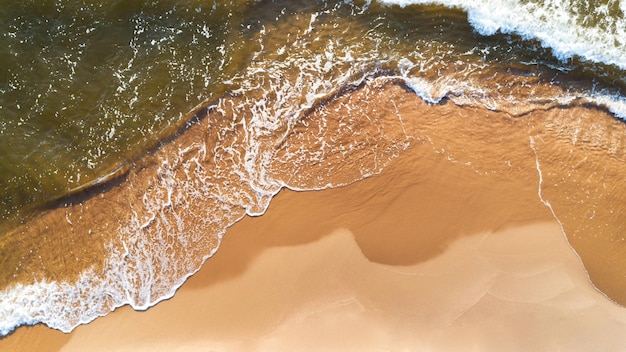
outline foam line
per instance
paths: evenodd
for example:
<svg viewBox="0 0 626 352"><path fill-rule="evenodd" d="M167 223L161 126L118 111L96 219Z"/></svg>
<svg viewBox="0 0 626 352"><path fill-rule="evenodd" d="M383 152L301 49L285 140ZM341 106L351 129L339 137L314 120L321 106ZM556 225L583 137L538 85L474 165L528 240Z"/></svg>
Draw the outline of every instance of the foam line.
<svg viewBox="0 0 626 352"><path fill-rule="evenodd" d="M620 2L621 12L611 11L607 5L597 6L588 13L578 11L576 1L549 0L541 2L514 0L482 0L476 1L454 0L379 0L384 4L405 7L411 5L431 5L435 4L453 8L459 8L467 12L470 24L482 35L492 35L498 32L518 34L526 39L537 39L546 47L552 48L555 56L563 61L578 56L586 60L613 65L626 70L626 20L624 16L624 1ZM584 23L595 23L595 25L581 25Z"/></svg>

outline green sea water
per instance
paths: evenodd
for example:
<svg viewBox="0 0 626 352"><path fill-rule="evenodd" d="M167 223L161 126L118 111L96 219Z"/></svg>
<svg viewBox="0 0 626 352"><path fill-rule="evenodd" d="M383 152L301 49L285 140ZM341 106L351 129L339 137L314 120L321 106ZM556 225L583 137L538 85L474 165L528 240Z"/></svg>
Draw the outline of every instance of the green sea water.
<svg viewBox="0 0 626 352"><path fill-rule="evenodd" d="M99 2L63 1L29 1L3 3L0 12L0 153L0 214L3 219L9 219L45 202L62 196L71 190L93 180L118 163L134 157L172 132L195 106L223 92L222 81L237 70L237 53L243 44L234 40L239 34L239 26L249 10L243 3L191 1L178 5L168 2L113 1Z"/></svg>
<svg viewBox="0 0 626 352"><path fill-rule="evenodd" d="M604 91L611 96L621 97L625 89L624 71L615 65L574 55L564 60L535 37L500 32L490 36L481 35L466 12L455 5L415 5L403 8L367 1L344 2L334 1L307 2L303 1L86 1L45 1L4 2L0 9L0 217L5 224L23 221L34 209L84 186L115 169L121 163L131 161L173 133L190 118L200 105L237 90L241 82L255 79L246 73L250 68L285 61L282 43L293 43L293 37L316 16L325 25L319 35L334 38L349 51L354 60L338 61L327 72L322 68L316 72L332 85L356 63L371 71L401 72L401 58L422 62L418 73L414 66L409 74L433 81L443 76L453 77L458 87L464 82L477 82L501 69L517 71L522 75L539 75L542 80L570 86L576 91ZM590 26L617 36L620 29L596 16L577 20L578 26ZM308 48L286 50L290 57L313 55L319 50L314 39ZM570 13L593 13L595 8L588 2L574 2ZM616 16L623 16L619 3L611 2L605 10ZM265 28L283 31L264 37ZM619 47L622 39L616 37L615 44Z"/></svg>

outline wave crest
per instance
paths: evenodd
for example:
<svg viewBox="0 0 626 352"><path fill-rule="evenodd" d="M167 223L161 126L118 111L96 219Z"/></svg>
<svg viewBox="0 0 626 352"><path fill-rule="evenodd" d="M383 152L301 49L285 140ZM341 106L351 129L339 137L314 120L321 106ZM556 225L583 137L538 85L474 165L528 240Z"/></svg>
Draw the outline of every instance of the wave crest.
<svg viewBox="0 0 626 352"><path fill-rule="evenodd" d="M589 61L618 66L622 70L626 69L626 40L626 22L624 2L611 1L607 4L590 5L586 2L574 0L563 1L553 0L548 1L490 0L473 1L453 0L381 0L383 4L403 6L435 4L463 9L468 15L468 20L479 34L488 36L498 32L516 34L526 39L535 39L553 50L553 54L562 61L577 56Z"/></svg>

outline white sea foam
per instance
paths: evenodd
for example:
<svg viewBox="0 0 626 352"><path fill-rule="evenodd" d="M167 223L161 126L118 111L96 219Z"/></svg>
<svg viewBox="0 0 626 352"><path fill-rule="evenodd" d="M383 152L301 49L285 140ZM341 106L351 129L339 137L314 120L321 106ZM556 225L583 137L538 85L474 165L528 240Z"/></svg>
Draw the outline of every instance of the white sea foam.
<svg viewBox="0 0 626 352"><path fill-rule="evenodd" d="M128 256L130 252L120 253L113 250L103 271L104 276L91 269L84 271L75 282L42 281L27 285L19 284L9 290L0 292L0 335L6 335L19 325L31 325L42 322L51 327L67 333L79 325L88 323L97 318L105 315L116 308L127 304L137 310L144 310L163 300L170 298L189 276L193 275L199 268L188 267L188 274L176 278L174 282L154 287L151 282L155 267L146 267L153 263L147 260L142 263L145 267L140 268L127 266L127 261L123 259ZM161 289L156 299L151 298L152 290ZM148 279L141 284L135 281L138 276ZM216 249L204 257L205 261L215 253ZM147 252L142 254L154 255L160 252ZM166 262L163 258L153 257L161 261Z"/></svg>
<svg viewBox="0 0 626 352"><path fill-rule="evenodd" d="M383 79L399 79L420 98L431 104L438 104L446 97L457 105L477 105L488 109L505 111L515 116L525 114L536 109L543 109L553 106L566 106L574 102L588 103L605 109L619 119L626 120L626 97L605 90L595 91L555 91L555 95L551 96L525 97L520 97L513 95L502 95L498 88L490 85L481 85L481 82L476 82L463 75L459 76L440 76L433 80L410 74L423 63L414 62L404 58L399 61L399 76L387 76Z"/></svg>
<svg viewBox="0 0 626 352"><path fill-rule="evenodd" d="M623 120L626 120L626 99L622 96L605 92L594 92L586 99L590 102L599 106L605 107L612 113L617 117Z"/></svg>
<svg viewBox="0 0 626 352"><path fill-rule="evenodd" d="M380 0L383 4L405 6L416 4L428 5L435 4L462 9L468 13L468 20L481 35L492 35L499 31L505 33L515 33L527 39L538 39L544 46L552 48L555 56L560 59L568 59L574 56L578 56L586 60L613 65L626 70L626 33L625 0L620 2L621 13L613 10L607 5L596 5L589 14L577 10L577 0L552 0L540 1L504 0L482 0L476 1L454 0ZM598 22L593 26L586 23Z"/></svg>
<svg viewBox="0 0 626 352"><path fill-rule="evenodd" d="M405 83L415 94L419 96L424 100L432 104L436 104L440 102L448 93L448 91L438 91L432 82L420 77L408 77L404 79Z"/></svg>

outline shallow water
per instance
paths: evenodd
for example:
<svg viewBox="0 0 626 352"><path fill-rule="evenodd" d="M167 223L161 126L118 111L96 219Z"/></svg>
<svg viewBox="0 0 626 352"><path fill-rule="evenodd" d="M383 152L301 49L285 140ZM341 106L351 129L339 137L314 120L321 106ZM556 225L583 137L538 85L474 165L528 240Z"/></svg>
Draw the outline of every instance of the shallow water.
<svg viewBox="0 0 626 352"><path fill-rule="evenodd" d="M345 112L338 122L325 115L324 123L306 120L309 112L322 109L335 98L364 85L398 83L432 105L448 103L503 112L521 118L534 111L587 106L618 119L625 118L624 2L594 3L506 2L495 5L487 0L471 7L444 1L437 5L392 6L376 2L190 1L175 5L168 2L85 4L71 1L20 5L5 4L0 12L2 81L0 100L0 153L1 211L5 229L0 250L6 275L1 281L5 291L3 333L20 324L42 321L66 331L126 302L143 309L168 296L214 252L225 228L246 214L261 215L280 188L313 189L341 186L377 173L414 141L388 130L367 111L367 98L352 105L361 106L362 113ZM13 305L28 299L40 300L51 295L75 298L44 307L44 315L13 315ZM624 149L609 138L593 142L610 152L618 161ZM43 254L45 243L66 254ZM73 306L71 317L59 315L67 303ZM99 211L98 197L107 198L107 211ZM281 160L295 167L286 171L276 166ZM571 136L579 137L579 126L571 125ZM11 289L17 282L37 285ZM541 31L555 33L553 42ZM561 133L568 121L558 122ZM188 251L190 260L179 260Z"/></svg>

